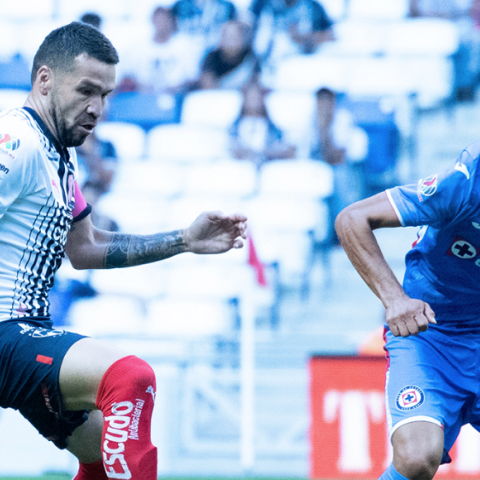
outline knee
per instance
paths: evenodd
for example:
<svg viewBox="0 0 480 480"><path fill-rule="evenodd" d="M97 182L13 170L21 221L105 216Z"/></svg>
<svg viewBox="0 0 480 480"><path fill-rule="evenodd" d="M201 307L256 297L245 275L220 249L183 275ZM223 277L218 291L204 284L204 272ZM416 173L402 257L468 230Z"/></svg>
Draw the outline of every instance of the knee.
<svg viewBox="0 0 480 480"><path fill-rule="evenodd" d="M101 381L98 392L96 404L100 410L108 409L113 403L125 400L132 401L131 399L145 399L152 398L155 402L156 386L156 381L154 372L151 366L143 360L135 356L127 356L115 362L107 371Z"/></svg>
<svg viewBox="0 0 480 480"><path fill-rule="evenodd" d="M145 361L135 356L130 356L125 359L125 364L128 366L129 370L128 376L131 380L133 382L140 386L145 386L147 389L149 385L150 386L155 387L156 380L154 371L150 365Z"/></svg>
<svg viewBox="0 0 480 480"><path fill-rule="evenodd" d="M397 471L410 480L431 480L434 476L441 462L443 451L443 444L441 445L436 442L427 442L420 444L414 442L405 444L400 447L394 449L394 465Z"/></svg>

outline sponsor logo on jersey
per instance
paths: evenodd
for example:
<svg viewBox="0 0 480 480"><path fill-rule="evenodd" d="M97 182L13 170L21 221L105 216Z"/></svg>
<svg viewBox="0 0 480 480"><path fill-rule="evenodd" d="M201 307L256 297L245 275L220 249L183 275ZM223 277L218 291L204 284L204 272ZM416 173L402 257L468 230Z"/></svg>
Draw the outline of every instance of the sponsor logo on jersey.
<svg viewBox="0 0 480 480"><path fill-rule="evenodd" d="M18 149L20 145L20 141L21 140L16 137L9 134L0 134L0 148L8 151L12 151Z"/></svg>
<svg viewBox="0 0 480 480"><path fill-rule="evenodd" d="M5 164L0 164L0 172L5 172L3 173L8 174L9 172L9 168L4 165Z"/></svg>
<svg viewBox="0 0 480 480"><path fill-rule="evenodd" d="M417 195L420 202L422 202L424 197L432 196L437 190L438 182L437 175L432 175L422 180L419 181L417 189Z"/></svg>
<svg viewBox="0 0 480 480"><path fill-rule="evenodd" d="M416 386L406 386L399 392L396 398L396 405L399 410L406 411L414 409L420 407L424 403L425 397L423 390Z"/></svg>
<svg viewBox="0 0 480 480"><path fill-rule="evenodd" d="M447 252L448 255L457 257L458 258L467 260L471 260L476 257L479 251L479 247L476 247L466 240L462 238L457 236L454 240L452 244Z"/></svg>

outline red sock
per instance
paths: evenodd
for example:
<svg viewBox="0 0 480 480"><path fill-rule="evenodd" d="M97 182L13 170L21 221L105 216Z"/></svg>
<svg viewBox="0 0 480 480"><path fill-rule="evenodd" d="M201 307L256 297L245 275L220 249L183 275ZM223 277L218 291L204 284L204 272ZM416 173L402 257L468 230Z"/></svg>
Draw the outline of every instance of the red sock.
<svg viewBox="0 0 480 480"><path fill-rule="evenodd" d="M92 463L86 464L80 463L79 472L73 480L107 480L108 478L106 475L102 460Z"/></svg>
<svg viewBox="0 0 480 480"><path fill-rule="evenodd" d="M103 412L104 422L102 438L102 451L104 467L108 478L130 480L157 480L157 450L151 442L151 418L154 404L156 388L155 376L151 367L144 361L134 356L128 356L114 363L107 371L101 381L96 401L97 407Z"/></svg>

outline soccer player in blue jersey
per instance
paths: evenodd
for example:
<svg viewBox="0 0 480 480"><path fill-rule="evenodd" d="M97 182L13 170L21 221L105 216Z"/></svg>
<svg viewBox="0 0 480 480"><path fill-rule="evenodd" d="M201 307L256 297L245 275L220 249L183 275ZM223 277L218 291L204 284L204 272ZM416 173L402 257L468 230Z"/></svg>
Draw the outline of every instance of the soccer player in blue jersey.
<svg viewBox="0 0 480 480"><path fill-rule="evenodd" d="M336 220L336 230L351 261L365 281L386 308L386 346L388 363L386 390L387 416L394 454L393 462L380 478L399 480L432 479L440 464L450 462L448 453L457 438L461 426L468 423L480 431L480 168L480 142L468 146L449 169L426 177L415 184L394 188L349 206L339 214ZM373 233L376 228L420 225L418 238L406 256L406 271L402 287L386 262Z"/></svg>
<svg viewBox="0 0 480 480"><path fill-rule="evenodd" d="M35 56L32 73L32 88L24 107L0 113L0 407L18 409L42 434L60 448L68 448L79 460L81 466L75 480L127 479L156 480L157 456L149 434L156 388L153 370L146 362L105 343L73 333L52 329L47 296L65 253L77 269L127 267L162 260L183 252L204 254L225 252L233 248L241 248L246 237L246 217L239 214L227 215L217 212L202 213L188 229L146 236L113 233L99 230L91 223L90 211L76 182L77 166L75 147L81 145L94 128L102 114L106 97L115 87L115 65L119 62L116 50L103 34L91 26L75 22L55 30L47 36Z"/></svg>

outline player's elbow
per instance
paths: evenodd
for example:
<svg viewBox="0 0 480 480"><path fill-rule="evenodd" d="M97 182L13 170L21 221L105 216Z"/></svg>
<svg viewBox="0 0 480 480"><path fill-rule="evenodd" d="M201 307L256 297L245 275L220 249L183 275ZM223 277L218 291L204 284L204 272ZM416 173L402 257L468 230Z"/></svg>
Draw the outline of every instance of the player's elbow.
<svg viewBox="0 0 480 480"><path fill-rule="evenodd" d="M347 231L351 229L355 222L358 221L358 212L356 212L355 204L348 206L341 211L337 216L334 224L335 230L340 240L344 237Z"/></svg>
<svg viewBox="0 0 480 480"><path fill-rule="evenodd" d="M89 268L89 267L85 261L84 257L82 257L82 255L70 253L71 254L67 254L67 255L72 266L75 270L84 270Z"/></svg>

